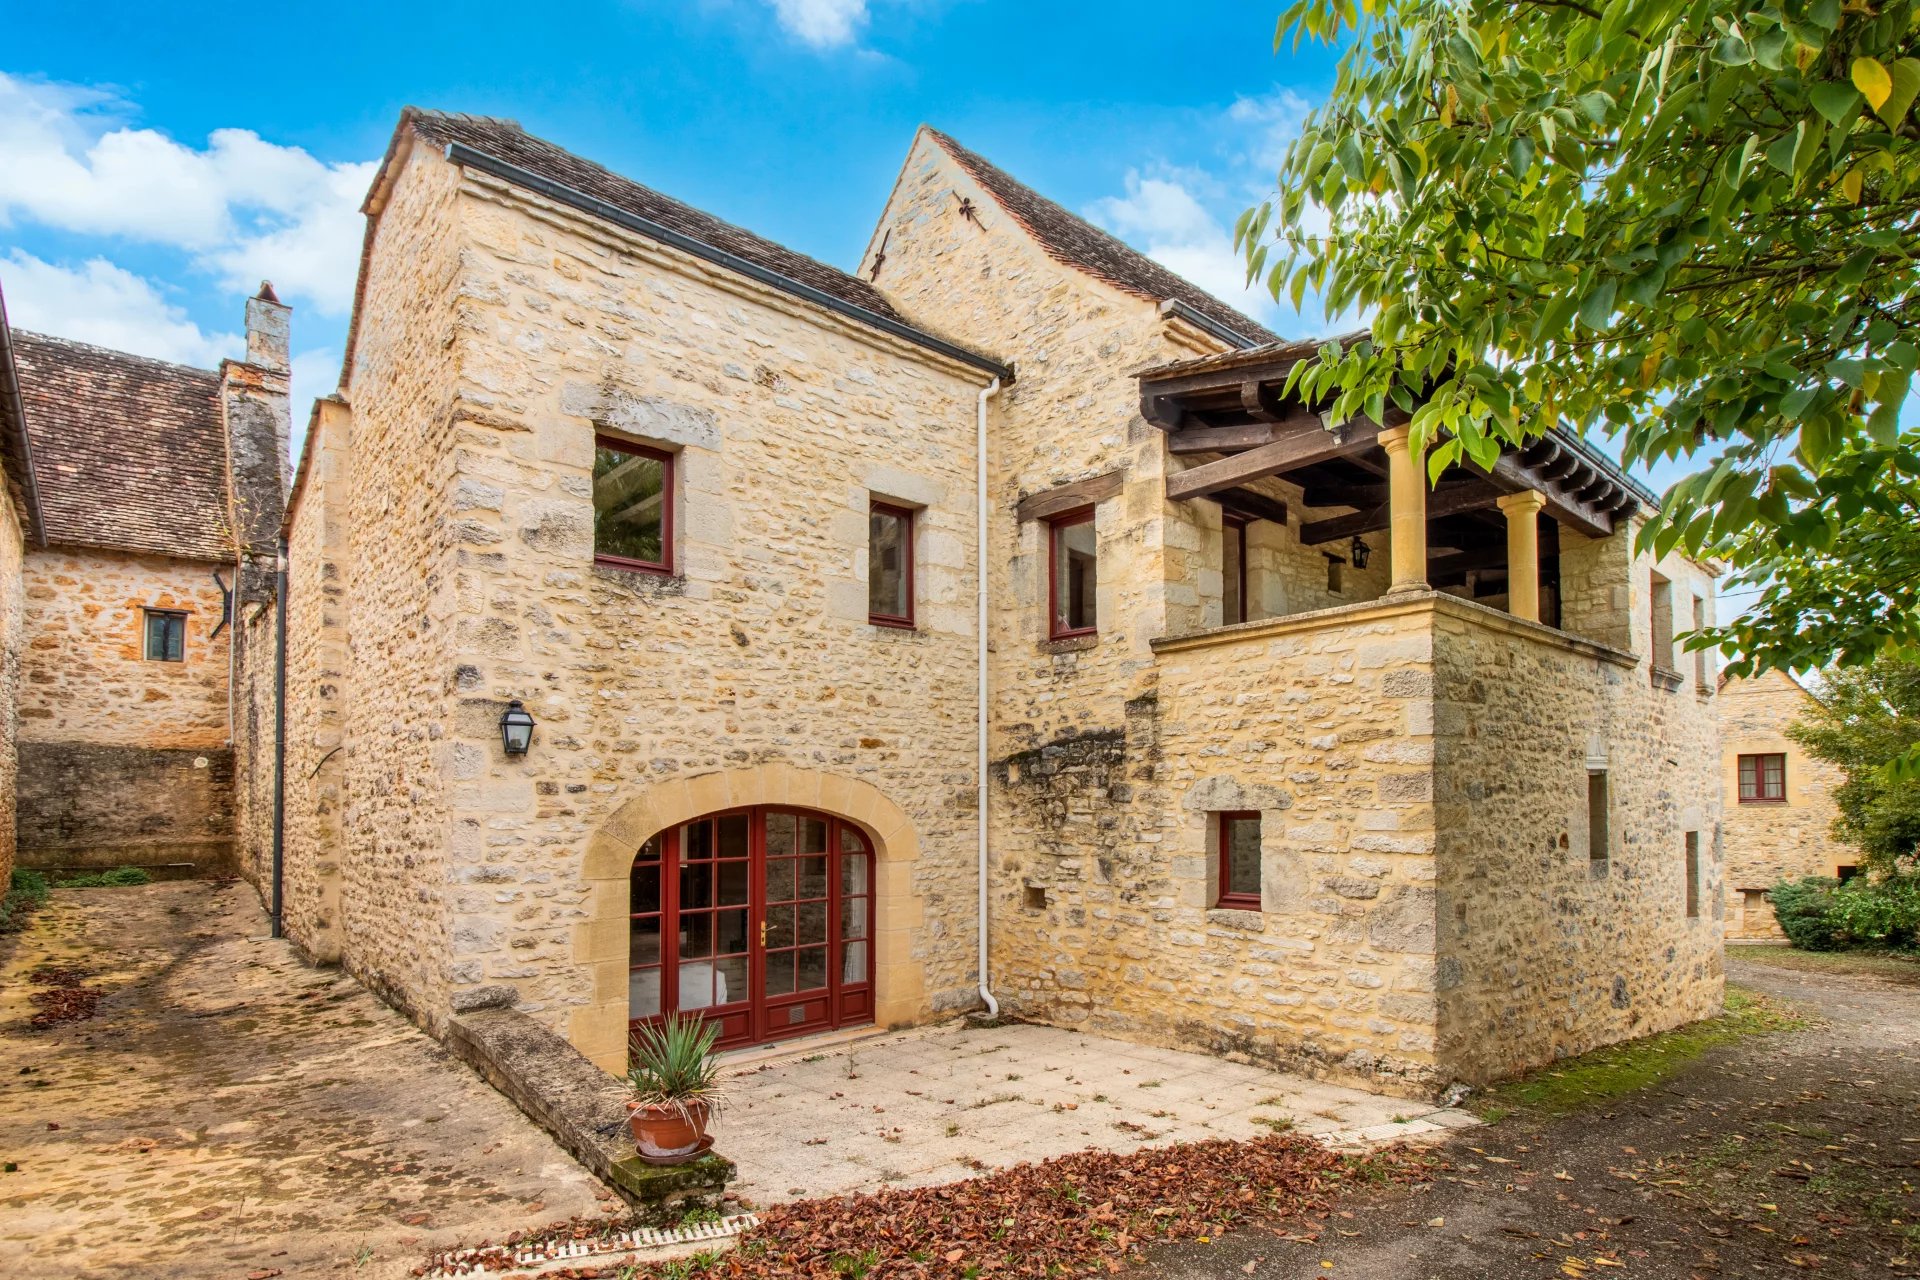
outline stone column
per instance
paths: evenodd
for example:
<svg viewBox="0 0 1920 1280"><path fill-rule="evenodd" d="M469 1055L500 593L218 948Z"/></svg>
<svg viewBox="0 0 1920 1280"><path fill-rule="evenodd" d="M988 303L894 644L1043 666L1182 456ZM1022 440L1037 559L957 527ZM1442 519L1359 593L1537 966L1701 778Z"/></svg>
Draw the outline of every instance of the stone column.
<svg viewBox="0 0 1920 1280"><path fill-rule="evenodd" d="M1423 457L1415 457L1410 450L1410 427L1401 426L1380 431L1377 437L1389 460L1389 495L1392 581L1390 592L1428 590L1427 573L1426 502L1427 487Z"/></svg>
<svg viewBox="0 0 1920 1280"><path fill-rule="evenodd" d="M1507 542L1509 613L1516 617L1535 622L1540 622L1538 531L1537 517L1545 504L1545 496L1537 491L1524 490L1500 497L1497 502L1506 519Z"/></svg>

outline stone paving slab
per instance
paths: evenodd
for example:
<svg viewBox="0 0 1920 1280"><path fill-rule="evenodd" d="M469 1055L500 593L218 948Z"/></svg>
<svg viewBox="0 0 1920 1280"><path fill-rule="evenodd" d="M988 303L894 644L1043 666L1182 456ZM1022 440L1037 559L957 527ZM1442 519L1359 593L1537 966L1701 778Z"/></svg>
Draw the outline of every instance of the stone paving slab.
<svg viewBox="0 0 1920 1280"><path fill-rule="evenodd" d="M346 974L302 966L287 943L265 940L266 920L250 887L188 881L129 888L60 891L24 934L0 936L0 1155L19 1166L0 1178L0 1274L50 1280L68 1277L243 1277L255 1271L368 1280L403 1276L431 1249L618 1207L607 1191L498 1093ZM33 971L47 965L76 967L105 994L93 1019L38 1031L28 1028Z"/></svg>
<svg viewBox="0 0 1920 1280"><path fill-rule="evenodd" d="M1272 1131L1271 1121L1340 1145L1388 1141L1476 1123L1469 1114L1198 1054L1132 1043L1058 1028L1016 1024L980 1030L950 1023L754 1062L728 1073L731 1101L715 1127L719 1142L741 1169L735 1193L758 1205L901 1185L930 1185L1091 1148L1114 1151L1211 1138L1245 1139Z"/></svg>

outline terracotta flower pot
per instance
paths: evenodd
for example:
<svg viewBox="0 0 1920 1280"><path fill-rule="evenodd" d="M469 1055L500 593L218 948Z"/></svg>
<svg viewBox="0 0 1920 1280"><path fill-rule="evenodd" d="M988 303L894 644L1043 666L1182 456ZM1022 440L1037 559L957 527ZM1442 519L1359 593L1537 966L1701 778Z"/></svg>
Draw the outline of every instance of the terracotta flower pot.
<svg viewBox="0 0 1920 1280"><path fill-rule="evenodd" d="M708 1103L694 1100L680 1107L645 1106L634 1102L627 1103L630 1126L635 1143L641 1154L655 1160L691 1159L696 1155L705 1135L710 1113Z"/></svg>

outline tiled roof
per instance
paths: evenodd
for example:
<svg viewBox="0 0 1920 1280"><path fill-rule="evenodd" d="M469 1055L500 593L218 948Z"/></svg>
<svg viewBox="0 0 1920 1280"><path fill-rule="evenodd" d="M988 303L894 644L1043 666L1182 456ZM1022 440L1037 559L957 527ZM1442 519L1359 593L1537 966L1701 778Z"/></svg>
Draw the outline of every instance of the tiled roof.
<svg viewBox="0 0 1920 1280"><path fill-rule="evenodd" d="M0 473L4 473L8 494L23 532L31 544L38 545L44 542L42 517L34 481L32 452L24 420L24 409L20 399L16 366L7 323L4 297L0 295Z"/></svg>
<svg viewBox="0 0 1920 1280"><path fill-rule="evenodd" d="M633 181L527 132L512 120L409 108L402 117L422 138L440 145L459 143L752 263L890 320L905 323L884 296L865 281L775 243Z"/></svg>
<svg viewBox="0 0 1920 1280"><path fill-rule="evenodd" d="M941 132L928 127L928 134L1016 219L1054 260L1085 272L1124 291L1154 301L1175 300L1254 343L1263 344L1281 342L1279 335L1109 234L1033 190Z"/></svg>
<svg viewBox="0 0 1920 1280"><path fill-rule="evenodd" d="M13 330L11 334L47 540L52 544L137 551L204 560L230 560L234 555L226 504L226 442L219 398L218 373L162 362L60 338Z"/></svg>

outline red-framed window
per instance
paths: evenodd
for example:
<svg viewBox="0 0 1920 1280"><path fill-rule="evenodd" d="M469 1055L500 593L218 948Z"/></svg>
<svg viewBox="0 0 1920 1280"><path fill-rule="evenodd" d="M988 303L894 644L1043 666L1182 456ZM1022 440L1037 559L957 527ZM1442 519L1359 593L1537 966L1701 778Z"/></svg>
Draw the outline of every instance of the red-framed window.
<svg viewBox="0 0 1920 1280"><path fill-rule="evenodd" d="M1256 811L1224 812L1218 815L1218 891L1216 901L1220 908L1259 910L1261 906L1261 815Z"/></svg>
<svg viewBox="0 0 1920 1280"><path fill-rule="evenodd" d="M1245 622L1249 619L1247 559L1247 530L1250 522L1246 517L1226 512L1223 524L1223 624L1230 625Z"/></svg>
<svg viewBox="0 0 1920 1280"><path fill-rule="evenodd" d="M1784 803L1786 799L1785 786L1785 753L1759 753L1738 755L1738 799L1740 803Z"/></svg>
<svg viewBox="0 0 1920 1280"><path fill-rule="evenodd" d="M597 436L593 471L594 557L597 564L638 571L665 574L673 573L674 489L675 456L613 437Z"/></svg>
<svg viewBox="0 0 1920 1280"><path fill-rule="evenodd" d="M1049 521L1049 637L1055 640L1096 634L1098 572L1094 509L1090 506L1056 516Z"/></svg>
<svg viewBox="0 0 1920 1280"><path fill-rule="evenodd" d="M869 622L874 625L911 629L915 624L914 512L910 509L875 500L869 506Z"/></svg>

